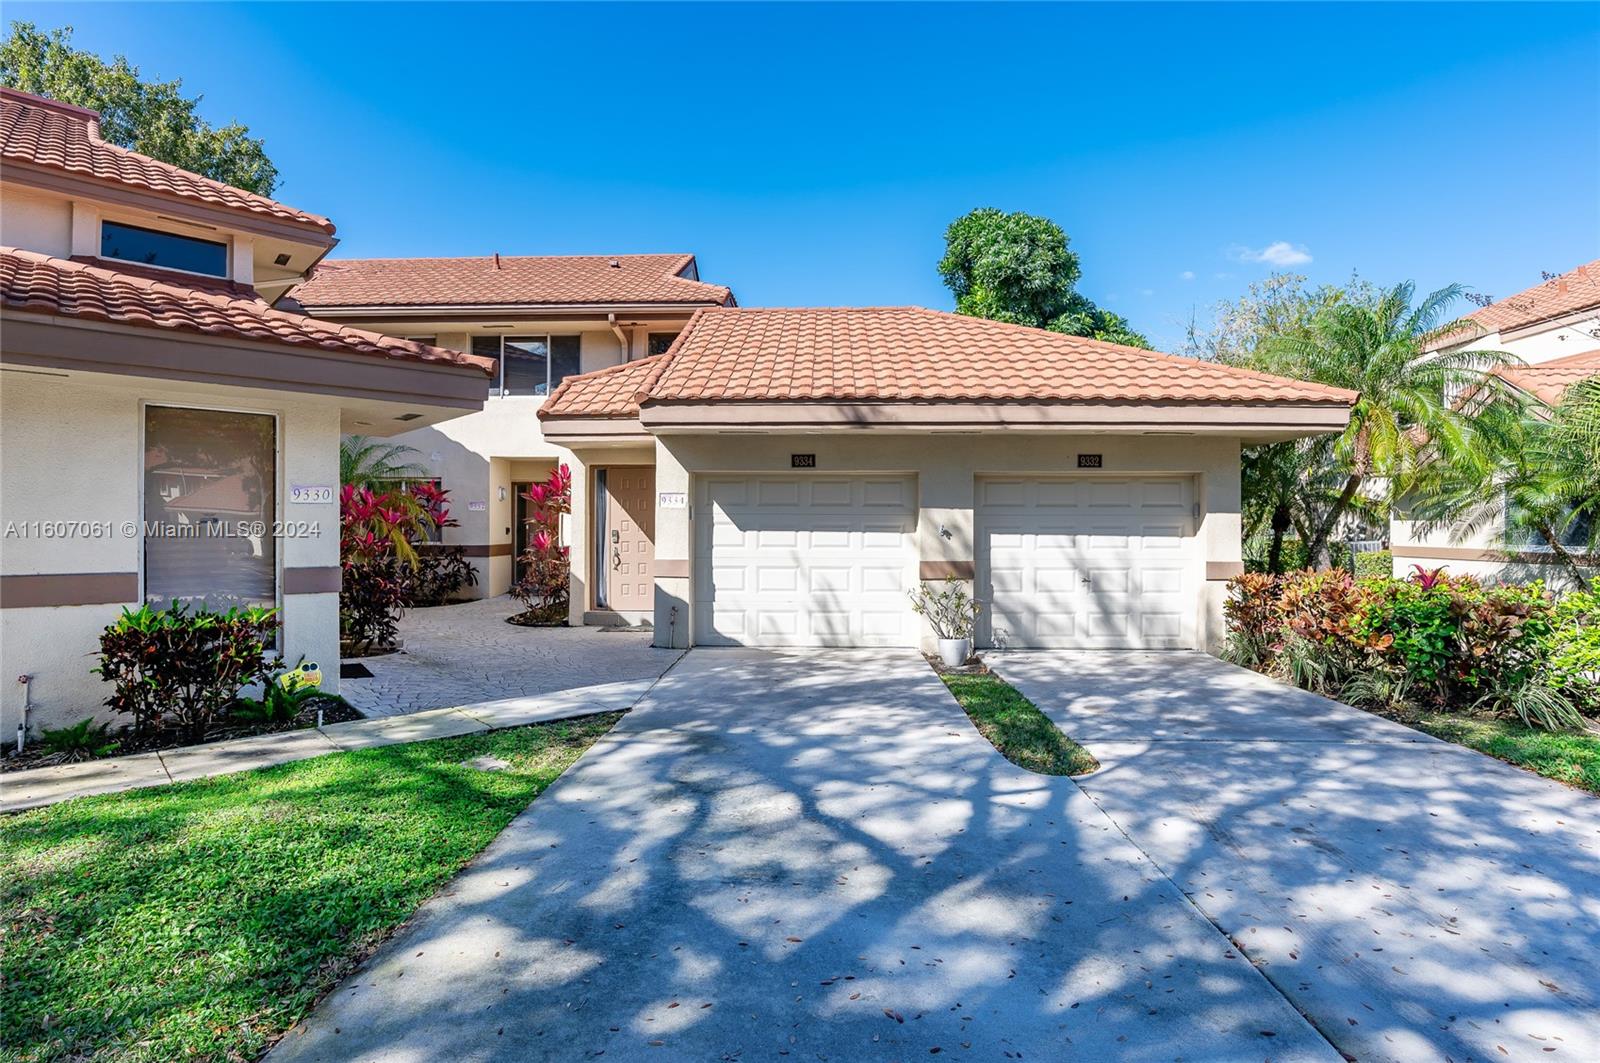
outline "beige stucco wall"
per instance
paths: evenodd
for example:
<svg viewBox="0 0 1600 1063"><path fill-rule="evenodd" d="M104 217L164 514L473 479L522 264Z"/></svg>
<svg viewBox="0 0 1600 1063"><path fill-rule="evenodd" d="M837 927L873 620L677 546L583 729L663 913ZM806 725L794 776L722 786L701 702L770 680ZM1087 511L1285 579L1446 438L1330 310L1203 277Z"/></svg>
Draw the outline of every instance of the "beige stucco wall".
<svg viewBox="0 0 1600 1063"><path fill-rule="evenodd" d="M412 459L451 492L452 514L460 525L445 530L444 541L476 553L471 559L479 582L465 596L486 597L507 593L514 572L509 551L514 550L514 484L541 478L557 463L579 464L572 451L544 439L537 415L543 396L490 396L483 409L431 427L395 436L393 441L416 449ZM506 336L527 333L580 334L580 368L586 373L625 361L624 343L604 324L532 321L492 331ZM472 333L429 323L374 319L356 324L398 336L436 335L439 345L470 351ZM646 354L649 331L677 332L684 322L672 321L629 329L629 358Z"/></svg>
<svg viewBox="0 0 1600 1063"><path fill-rule="evenodd" d="M0 372L0 530L0 574L11 575L141 572L143 541L120 530L123 522L140 522L143 402L230 408L277 415L279 427L278 501L282 521L315 525L315 534L279 538L279 569L338 567L338 504L289 504L288 485L338 483L339 400L258 390L74 373L69 375L8 369ZM0 609L0 736L13 739L21 711L23 689L14 679L24 673L34 675L32 728L60 726L100 712L105 685L91 672L101 630L120 612L117 604ZM282 595L284 654L290 663L302 655L323 665L326 689L338 690L338 610L336 593ZM115 529L109 534L72 533L46 538L28 534L14 525L32 521L101 522Z"/></svg>
<svg viewBox="0 0 1600 1063"><path fill-rule="evenodd" d="M66 199L33 193L7 185L0 189L0 244L31 250L60 257L72 254L72 206Z"/></svg>
<svg viewBox="0 0 1600 1063"><path fill-rule="evenodd" d="M1236 567L1241 563L1239 440L1233 437L1120 435L1082 436L1000 431L980 434L839 433L798 436L743 434L664 436L656 440L657 492L684 492L692 499L698 474L789 472L791 453L815 453L818 473L847 474L900 473L917 477L919 510L916 538L920 561L974 561L977 480L982 476L1012 474L1081 475L1076 463L1078 453L1103 454L1101 475L1178 474L1194 476L1200 508L1191 586L1197 587L1194 627L1200 646L1220 648L1225 579L1207 579L1207 566ZM666 645L675 607L677 644L684 646L693 627L694 509L657 509L655 548L658 568L685 567L689 576L657 576L656 643ZM941 524L951 536L940 536Z"/></svg>

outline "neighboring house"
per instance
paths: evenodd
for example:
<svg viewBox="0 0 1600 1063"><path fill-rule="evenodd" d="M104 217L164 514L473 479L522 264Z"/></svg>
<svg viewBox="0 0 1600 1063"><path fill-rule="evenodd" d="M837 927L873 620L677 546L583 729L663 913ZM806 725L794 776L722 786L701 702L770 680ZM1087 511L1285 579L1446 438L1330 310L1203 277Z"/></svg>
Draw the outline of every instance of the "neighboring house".
<svg viewBox="0 0 1600 1063"><path fill-rule="evenodd" d="M1568 385L1600 372L1600 263L1599 259L1465 316L1462 326L1431 346L1433 351L1487 351L1511 355L1515 360L1492 371L1505 383L1547 410L1557 404ZM1503 511L1490 519L1456 524L1410 520L1402 507L1391 522L1390 539L1396 576L1408 574L1415 564L1493 580L1523 581L1559 576L1549 547L1534 542L1509 542ZM1574 528L1573 542L1586 530Z"/></svg>
<svg viewBox="0 0 1600 1063"><path fill-rule="evenodd" d="M490 398L477 413L395 438L418 451L412 458L449 492L458 527L445 529L444 544L463 546L478 572L477 596L505 594L519 574L516 558L527 537L514 531L533 518L522 495L528 484L545 478L556 464L573 460L568 450L543 438L535 412L567 377L663 353L697 308L735 305L729 288L700 281L694 256L687 254L559 256L496 256L485 257L342 260L324 260L290 298L314 316L467 351L493 360L497 367ZM638 619L643 612L619 601L615 610L594 620Z"/></svg>
<svg viewBox="0 0 1600 1063"><path fill-rule="evenodd" d="M323 665L327 688L337 689L339 561L338 440L354 428L382 435L482 408L493 362L453 351L321 322L268 305L335 244L331 222L101 141L95 113L15 91L0 92L0 497L0 673L0 729L15 735L25 697L31 695L30 731L102 713L106 687L91 671L101 631L127 606L184 600L277 606L283 619L280 648L290 663L302 655Z"/></svg>
<svg viewBox="0 0 1600 1063"><path fill-rule="evenodd" d="M567 379L540 409L544 438L575 455L571 605L573 623L604 605L652 617L657 645L926 646L932 640L906 598L918 580L968 580L985 606L978 644L1075 648L1218 648L1226 579L1241 573L1240 446L1343 430L1356 396L1352 392L1067 335L917 308L839 309L706 309L698 311L667 353Z"/></svg>

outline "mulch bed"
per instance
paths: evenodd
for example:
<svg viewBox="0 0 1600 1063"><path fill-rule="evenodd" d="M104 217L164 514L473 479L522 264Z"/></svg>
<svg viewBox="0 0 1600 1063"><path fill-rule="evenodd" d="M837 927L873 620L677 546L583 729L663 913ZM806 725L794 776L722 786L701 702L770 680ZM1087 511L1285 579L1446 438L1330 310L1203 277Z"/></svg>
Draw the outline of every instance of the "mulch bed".
<svg viewBox="0 0 1600 1063"><path fill-rule="evenodd" d="M188 746L203 745L250 736L308 729L316 726L317 718L316 707L312 706L288 724L273 726L245 725L229 725L225 719L217 724L199 742L187 740L177 729L167 729L136 736L129 730L112 733L119 746L115 753L99 760L113 760L124 756ZM66 754L47 753L38 743L25 747L22 753L9 752L0 762L0 774L71 763ZM324 724L347 722L366 718L342 698L330 697L321 703Z"/></svg>
<svg viewBox="0 0 1600 1063"><path fill-rule="evenodd" d="M558 606L546 608L533 608L506 618L506 622L517 626L532 627L568 627L568 606L563 603Z"/></svg>

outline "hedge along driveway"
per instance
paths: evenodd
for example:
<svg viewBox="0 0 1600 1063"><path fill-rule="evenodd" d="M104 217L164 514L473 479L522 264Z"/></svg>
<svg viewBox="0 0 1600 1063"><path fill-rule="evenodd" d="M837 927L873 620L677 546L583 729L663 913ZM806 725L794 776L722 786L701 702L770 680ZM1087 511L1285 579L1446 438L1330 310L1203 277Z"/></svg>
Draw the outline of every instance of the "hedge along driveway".
<svg viewBox="0 0 1600 1063"><path fill-rule="evenodd" d="M338 754L219 778L79 800L8 818L0 845L0 910L6 933L0 992L0 1043L7 1057L33 1061L87 1056L135 1060L250 1058L259 1053L484 846L621 716L613 713L510 730Z"/></svg>

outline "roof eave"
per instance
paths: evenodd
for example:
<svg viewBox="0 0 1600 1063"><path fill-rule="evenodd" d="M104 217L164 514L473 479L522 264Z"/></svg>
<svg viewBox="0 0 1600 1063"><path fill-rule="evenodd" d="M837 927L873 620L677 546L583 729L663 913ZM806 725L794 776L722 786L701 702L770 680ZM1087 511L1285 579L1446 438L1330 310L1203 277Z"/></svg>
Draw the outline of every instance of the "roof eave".
<svg viewBox="0 0 1600 1063"><path fill-rule="evenodd" d="M650 433L717 431L779 432L833 430L968 431L1001 428L1052 432L1135 433L1154 432L1286 438L1343 431L1350 421L1350 402L1297 403L1091 402L668 402L651 399L642 404L638 422Z"/></svg>

